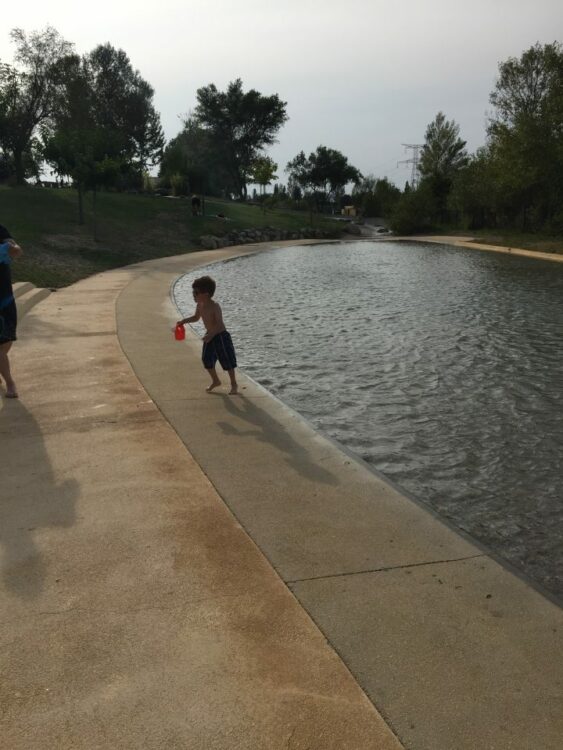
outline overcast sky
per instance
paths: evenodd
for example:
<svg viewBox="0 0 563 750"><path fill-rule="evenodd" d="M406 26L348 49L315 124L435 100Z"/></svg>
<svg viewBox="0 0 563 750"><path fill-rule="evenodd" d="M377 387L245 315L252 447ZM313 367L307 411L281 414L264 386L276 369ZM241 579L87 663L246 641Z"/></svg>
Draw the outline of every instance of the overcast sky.
<svg viewBox="0 0 563 750"><path fill-rule="evenodd" d="M78 5L75 0L26 0L3 4L0 59L9 63L13 51L8 32L16 26L31 32L52 25L83 54L104 41L125 50L134 66L155 89L155 98L167 139L175 136L181 127L180 116L194 108L197 88L212 82L221 89L240 76L246 89L255 88L264 94L276 93L286 102L290 120L279 133L279 142L268 152L279 164L281 177L287 161L303 149L307 154L321 144L341 150L364 174L385 175L402 187L410 172L407 166L396 167L398 161L409 157L401 143L423 143L426 127L440 109L458 124L471 152L484 143L486 116L499 62L520 54L537 41L547 43L563 39L563 0L344 0L166 0L154 1L106 0Z"/></svg>

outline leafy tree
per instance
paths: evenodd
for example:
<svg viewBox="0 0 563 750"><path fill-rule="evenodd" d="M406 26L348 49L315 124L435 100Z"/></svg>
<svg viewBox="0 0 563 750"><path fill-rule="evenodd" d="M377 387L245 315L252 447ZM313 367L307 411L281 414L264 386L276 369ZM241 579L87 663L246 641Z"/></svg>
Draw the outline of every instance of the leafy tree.
<svg viewBox="0 0 563 750"><path fill-rule="evenodd" d="M421 150L419 166L419 170L422 177L434 176L434 175L450 179L456 171L467 163L467 154L465 150L466 142L459 137L459 126L453 121L448 121L443 113L439 112L432 123L428 125L425 135L425 143Z"/></svg>
<svg viewBox="0 0 563 750"><path fill-rule="evenodd" d="M507 211L507 220L514 222L517 216L522 229L536 228L552 221L561 209L563 202L563 47L556 43L544 45L536 44L522 54L519 59L510 58L499 66L499 76L490 98L495 110L488 124L489 145L495 156L499 182L503 195L509 198L511 211Z"/></svg>
<svg viewBox="0 0 563 750"><path fill-rule="evenodd" d="M290 178L288 182L288 187L291 198L294 202L299 203L303 198L303 192L299 184Z"/></svg>
<svg viewBox="0 0 563 750"><path fill-rule="evenodd" d="M453 179L458 170L467 164L468 157L465 148L466 142L459 137L459 126L453 121L448 121L443 113L439 112L432 123L428 125L425 136L425 143L422 148L420 157L419 170L423 180L427 181L435 200L438 215L443 221L446 217L448 195L451 189Z"/></svg>
<svg viewBox="0 0 563 750"><path fill-rule="evenodd" d="M505 200L499 188L498 171L493 149L486 147L482 147L470 158L467 166L457 172L453 180L452 187L448 201L448 206L452 212L463 217L469 229L477 229L494 226L505 208Z"/></svg>
<svg viewBox="0 0 563 750"><path fill-rule="evenodd" d="M99 185L111 183L119 170L119 162L115 156L116 149L108 142L108 133L96 123L96 104L86 61L76 56L69 56L59 62L56 75L57 86L57 114L54 118L52 129L44 134L44 157L59 176L71 176L78 190L79 223L84 224L83 201L84 191L89 188L96 189Z"/></svg>
<svg viewBox="0 0 563 750"><path fill-rule="evenodd" d="M213 143L213 148L223 159L239 197L244 200L247 196L247 186L254 162L264 148L275 143L275 138L280 128L287 120L286 103L280 100L277 94L265 96L253 89L244 93L241 78L229 84L225 92L220 92L214 84L198 89L197 94L198 103L194 113L195 122L209 133Z"/></svg>
<svg viewBox="0 0 563 750"><path fill-rule="evenodd" d="M158 116L152 104L153 90L132 67L126 54L106 44L97 47L85 57L68 56L60 60L54 69L56 110L52 117L51 127L44 133L44 156L59 175L70 175L78 188L79 204L79 222L83 223L83 192L92 189L95 203L98 188L129 184L132 178L141 183L147 165L159 157L164 141Z"/></svg>
<svg viewBox="0 0 563 750"><path fill-rule="evenodd" d="M175 173L169 176L169 180L174 196L187 195L190 191L190 184L185 174L179 173Z"/></svg>
<svg viewBox="0 0 563 750"><path fill-rule="evenodd" d="M189 190L220 196L225 196L235 192L234 183L218 151L215 147L212 137L209 131L199 126L193 118L189 117L184 120L183 130L169 142L164 151L160 167L160 177L165 183L169 183L172 175L182 175L187 183Z"/></svg>
<svg viewBox="0 0 563 750"><path fill-rule="evenodd" d="M436 201L429 182L423 180L415 189L411 188L405 191L393 210L390 223L391 228L399 234L408 235L417 232L430 229L432 225L432 218L436 212Z"/></svg>
<svg viewBox="0 0 563 750"><path fill-rule="evenodd" d="M517 127L523 118L529 117L545 119L560 132L563 101L563 93L561 89L561 77L563 73L563 46L558 42L542 46L538 42L529 49L518 59L512 57L499 65L499 76L494 90L490 96L490 100L496 111L490 122L492 132L498 126Z"/></svg>
<svg viewBox="0 0 563 750"><path fill-rule="evenodd" d="M401 191L386 178L378 179L371 174L361 180L358 184L354 186L352 197L354 204L361 209L363 215L371 217L389 217L392 213L395 206L401 197Z"/></svg>
<svg viewBox="0 0 563 750"><path fill-rule="evenodd" d="M268 185L279 178L275 173L279 166L269 157L264 156L256 158L252 165L252 170L250 177L254 182L260 185L263 194L267 185Z"/></svg>
<svg viewBox="0 0 563 750"><path fill-rule="evenodd" d="M318 211L321 204L329 200L334 202L342 195L347 184L359 182L362 176L358 169L349 164L348 159L339 151L321 145L307 157L302 150L286 167L291 184L299 186L303 192L313 198Z"/></svg>
<svg viewBox="0 0 563 750"><path fill-rule="evenodd" d="M3 152L0 152L0 183L6 182L10 177L13 173L13 168L8 155Z"/></svg>
<svg viewBox="0 0 563 750"><path fill-rule="evenodd" d="M59 60L72 52L73 45L63 39L53 27L47 27L44 31L27 34L20 28L12 30L11 37L16 46L15 61L19 68L0 62L0 146L12 162L17 184L24 184L26 175L37 171L37 143L36 136L40 126L46 127L53 115L55 82L53 72Z"/></svg>
<svg viewBox="0 0 563 750"><path fill-rule="evenodd" d="M142 174L149 165L160 161L165 142L159 116L152 102L154 90L132 66L126 53L122 50L118 50L108 44L98 46L85 57L85 64L91 84L96 115L96 122L105 132L114 152L113 157L119 159Z"/></svg>

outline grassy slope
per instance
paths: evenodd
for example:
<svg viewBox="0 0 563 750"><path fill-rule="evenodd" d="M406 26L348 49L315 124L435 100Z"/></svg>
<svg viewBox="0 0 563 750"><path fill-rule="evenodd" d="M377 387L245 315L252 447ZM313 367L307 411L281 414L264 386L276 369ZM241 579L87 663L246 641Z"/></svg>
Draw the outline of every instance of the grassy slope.
<svg viewBox="0 0 563 750"><path fill-rule="evenodd" d="M267 225L285 229L297 229L308 224L308 215L299 212L269 211L264 213L257 207L213 200L206 201L206 217L191 217L189 201L146 196L100 193L97 199L98 240L93 239L92 195L87 195L85 201L85 226L77 224L77 193L73 190L0 187L0 223L6 225L25 250L25 255L13 265L13 276L15 281L28 280L42 287L61 287L95 273L147 259L199 250L198 239L203 234L222 234L232 229L248 229ZM335 223L329 220L316 219L323 228L335 233ZM221 212L231 220L226 223L210 216Z"/></svg>

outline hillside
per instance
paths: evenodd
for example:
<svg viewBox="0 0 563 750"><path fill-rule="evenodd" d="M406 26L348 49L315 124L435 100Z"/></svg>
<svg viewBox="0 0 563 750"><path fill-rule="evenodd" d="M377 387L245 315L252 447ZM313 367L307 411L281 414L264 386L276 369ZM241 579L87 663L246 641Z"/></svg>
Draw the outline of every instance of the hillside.
<svg viewBox="0 0 563 750"><path fill-rule="evenodd" d="M99 193L97 197L97 239L94 239L94 221L91 193L85 199L85 225L79 227L77 219L77 192L71 189L9 188L0 186L0 223L6 225L25 250L25 255L13 265L13 277L15 281L29 280L38 286L55 288L67 285L92 274L148 259L199 250L199 238L205 234L222 234L226 231L270 226L281 229L297 229L309 224L308 214L281 210L263 212L259 207L212 199L206 201L206 217L191 217L190 200L138 195ZM316 217L315 225L337 236L339 227L329 219ZM230 220L225 222L211 215L223 213Z"/></svg>

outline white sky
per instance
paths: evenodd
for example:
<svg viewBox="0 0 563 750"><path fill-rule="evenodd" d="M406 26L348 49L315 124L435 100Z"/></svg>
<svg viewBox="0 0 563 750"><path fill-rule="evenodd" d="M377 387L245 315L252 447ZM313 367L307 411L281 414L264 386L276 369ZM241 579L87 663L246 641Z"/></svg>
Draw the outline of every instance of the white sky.
<svg viewBox="0 0 563 750"><path fill-rule="evenodd" d="M426 126L440 109L458 124L471 152L484 143L486 113L500 62L519 55L537 41L547 43L563 38L563 0L345 0L163 0L159 2L119 0L79 4L74 0L29 0L4 6L0 36L1 60L8 62L13 58L9 29L40 30L50 23L83 54L104 41L125 50L135 68L155 88L155 100L167 138L175 136L181 127L179 116L194 108L196 89L213 81L220 89L239 76L246 89L255 88L264 94L277 93L286 102L290 120L279 133L279 142L268 152L279 164L278 174L285 181L284 167L301 149L308 153L321 144L341 150L364 174L385 175L402 187L411 172L407 166L397 167L397 161L408 157L401 143L423 143Z"/></svg>

